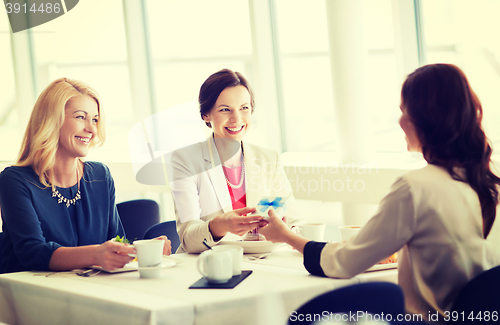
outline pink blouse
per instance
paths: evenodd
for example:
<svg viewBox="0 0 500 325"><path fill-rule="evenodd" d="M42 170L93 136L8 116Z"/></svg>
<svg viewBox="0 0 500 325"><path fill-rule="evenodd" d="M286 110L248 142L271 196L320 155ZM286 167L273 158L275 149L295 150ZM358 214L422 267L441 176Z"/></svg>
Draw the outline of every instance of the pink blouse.
<svg viewBox="0 0 500 325"><path fill-rule="evenodd" d="M227 185L231 199L232 203L233 210L242 208L246 207L246 200L245 183L245 179L242 185L239 189L234 189ZM234 168L224 167L223 165L223 170L226 177L232 185L238 185L241 177L242 168L241 166Z"/></svg>

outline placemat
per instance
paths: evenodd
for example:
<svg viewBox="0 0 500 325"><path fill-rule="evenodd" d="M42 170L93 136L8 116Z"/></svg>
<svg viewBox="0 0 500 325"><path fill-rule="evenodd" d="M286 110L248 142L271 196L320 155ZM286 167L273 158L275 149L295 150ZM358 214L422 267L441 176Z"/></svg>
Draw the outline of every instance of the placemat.
<svg viewBox="0 0 500 325"><path fill-rule="evenodd" d="M191 289L231 289L235 287L252 273L252 270L245 270L247 271L242 271L241 275L235 276L232 277L228 282L219 284L213 283L209 283L206 279L202 278L188 288Z"/></svg>

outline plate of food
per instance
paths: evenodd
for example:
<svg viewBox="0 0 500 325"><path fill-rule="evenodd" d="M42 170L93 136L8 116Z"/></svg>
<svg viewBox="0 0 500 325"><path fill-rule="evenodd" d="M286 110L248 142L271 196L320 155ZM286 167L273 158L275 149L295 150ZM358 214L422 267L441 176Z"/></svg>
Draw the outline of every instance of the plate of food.
<svg viewBox="0 0 500 325"><path fill-rule="evenodd" d="M378 271L382 270L393 269L398 267L398 263L390 263L380 264L380 263L374 265L365 271L365 272Z"/></svg>
<svg viewBox="0 0 500 325"><path fill-rule="evenodd" d="M93 269L101 270L101 271L109 273L118 273L136 271L140 269L140 268L136 259L135 259L127 264L122 268L111 270L104 269L103 267L96 265L92 266ZM160 266L162 268L167 268L175 266L177 263L172 259L167 256L163 256L163 259Z"/></svg>
<svg viewBox="0 0 500 325"><path fill-rule="evenodd" d="M366 272L383 270L397 268L398 265L397 260L397 252L395 253L389 257L369 268Z"/></svg>
<svg viewBox="0 0 500 325"><path fill-rule="evenodd" d="M252 241L236 240L232 241L226 240L228 241L220 241L218 245L235 245L243 247L244 253L253 254L267 253L272 251L284 243L274 243L270 241L262 240L264 241Z"/></svg>

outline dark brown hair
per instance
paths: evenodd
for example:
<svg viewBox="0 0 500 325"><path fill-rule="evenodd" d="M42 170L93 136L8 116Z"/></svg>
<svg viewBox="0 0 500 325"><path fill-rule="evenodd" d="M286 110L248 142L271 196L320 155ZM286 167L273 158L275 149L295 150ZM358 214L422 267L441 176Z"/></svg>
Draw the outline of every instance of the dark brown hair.
<svg viewBox="0 0 500 325"><path fill-rule="evenodd" d="M422 147L422 153L428 163L445 167L453 178L462 181L467 182L478 195L482 211L484 238L488 236L496 216L496 207L498 203L498 187L500 180L490 169L492 149L481 126L483 113L479 99L472 90L464 73L458 67L448 64L433 64L419 68L409 75L403 85L401 93L402 102L416 128L418 137ZM455 172L454 167L461 167L465 169L465 180Z"/></svg>
<svg viewBox="0 0 500 325"><path fill-rule="evenodd" d="M248 82L242 74L228 69L223 69L209 76L201 86L199 94L199 102L201 119L205 115L209 114L216 102L221 92L228 87L234 87L240 85L244 86L248 91L250 95L250 102L252 114L253 113L255 105L254 93ZM207 126L211 127L211 122L206 122Z"/></svg>

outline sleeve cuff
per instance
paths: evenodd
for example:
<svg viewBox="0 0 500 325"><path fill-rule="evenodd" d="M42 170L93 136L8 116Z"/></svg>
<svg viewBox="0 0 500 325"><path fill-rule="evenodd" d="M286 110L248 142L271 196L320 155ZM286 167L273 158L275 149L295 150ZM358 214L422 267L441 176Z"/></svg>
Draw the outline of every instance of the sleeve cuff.
<svg viewBox="0 0 500 325"><path fill-rule="evenodd" d="M304 265L307 271L313 275L326 276L320 265L321 253L323 249L326 244L325 242L321 242L309 241L304 248Z"/></svg>

